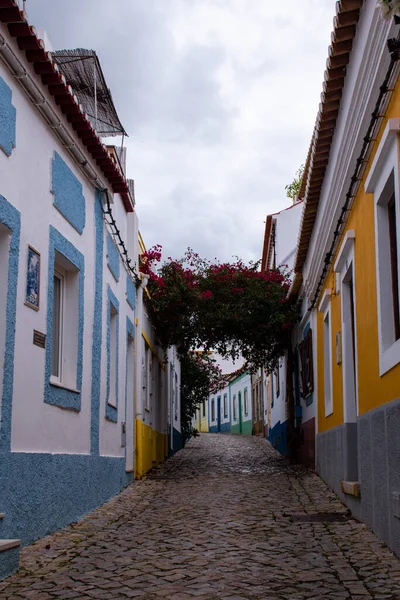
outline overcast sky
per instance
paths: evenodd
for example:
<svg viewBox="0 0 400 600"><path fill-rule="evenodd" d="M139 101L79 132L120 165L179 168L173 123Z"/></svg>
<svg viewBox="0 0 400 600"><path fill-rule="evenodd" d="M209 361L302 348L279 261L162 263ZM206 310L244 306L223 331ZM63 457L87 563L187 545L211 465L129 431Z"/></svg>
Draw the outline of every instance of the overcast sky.
<svg viewBox="0 0 400 600"><path fill-rule="evenodd" d="M289 205L284 189L306 158L318 107L335 7L334 0L177 0L26 0L29 21L38 29L45 29L55 49L82 47L97 51L120 118L129 135L127 176L135 179L137 207L141 231L147 247L161 242L165 254L179 257L189 245L205 257L228 260L235 254L247 260L261 257L265 216Z"/></svg>

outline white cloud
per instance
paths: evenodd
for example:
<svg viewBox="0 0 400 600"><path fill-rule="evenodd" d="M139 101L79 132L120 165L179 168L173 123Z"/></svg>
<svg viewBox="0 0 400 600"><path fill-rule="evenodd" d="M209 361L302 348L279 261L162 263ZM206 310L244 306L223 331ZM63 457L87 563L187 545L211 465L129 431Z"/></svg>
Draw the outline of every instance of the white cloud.
<svg viewBox="0 0 400 600"><path fill-rule="evenodd" d="M97 50L120 117L130 136L128 142L128 176L135 178L140 226L147 245L163 244L167 254L181 255L188 244L210 258L217 256L224 260L238 254L245 259L260 257L265 216L286 206L285 187L306 157L318 106L335 6L334 0L286 0L282 3L242 0L114 0L112 4L107 0L53 0L27 0L31 24L45 28L55 48L87 47Z"/></svg>

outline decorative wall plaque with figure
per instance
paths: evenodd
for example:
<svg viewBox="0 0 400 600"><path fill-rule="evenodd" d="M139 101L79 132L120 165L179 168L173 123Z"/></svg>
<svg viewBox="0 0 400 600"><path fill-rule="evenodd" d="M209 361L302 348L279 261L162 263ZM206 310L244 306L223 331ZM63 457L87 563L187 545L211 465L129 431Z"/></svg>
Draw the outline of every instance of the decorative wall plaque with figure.
<svg viewBox="0 0 400 600"><path fill-rule="evenodd" d="M26 291L25 304L35 310L39 310L40 302L40 253L30 246L28 246L27 267Z"/></svg>

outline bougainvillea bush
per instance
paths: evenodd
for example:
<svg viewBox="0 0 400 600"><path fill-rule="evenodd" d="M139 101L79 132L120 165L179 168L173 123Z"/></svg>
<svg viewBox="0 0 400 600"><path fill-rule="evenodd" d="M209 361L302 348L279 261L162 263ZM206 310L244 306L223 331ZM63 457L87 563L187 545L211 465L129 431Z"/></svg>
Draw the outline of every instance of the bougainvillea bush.
<svg viewBox="0 0 400 600"><path fill-rule="evenodd" d="M149 276L149 290L148 309L162 347L176 346L180 355L184 357L190 349L201 348L214 351L225 357L235 359L242 355L250 371L262 367L272 371L279 357L283 355L287 346L291 330L297 318L296 306L286 298L291 279L286 269L274 269L261 272L258 263L246 264L239 259L229 263L207 261L189 249L182 259L161 262L161 246L156 246L141 256L141 271Z"/></svg>

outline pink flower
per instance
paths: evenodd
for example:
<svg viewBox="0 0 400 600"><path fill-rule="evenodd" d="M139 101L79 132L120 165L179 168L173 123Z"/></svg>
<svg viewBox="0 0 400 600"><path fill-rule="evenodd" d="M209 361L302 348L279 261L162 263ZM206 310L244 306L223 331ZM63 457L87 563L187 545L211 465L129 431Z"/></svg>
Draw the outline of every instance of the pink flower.
<svg viewBox="0 0 400 600"><path fill-rule="evenodd" d="M209 289L201 294L202 299L206 300L210 299L213 295L211 291Z"/></svg>

